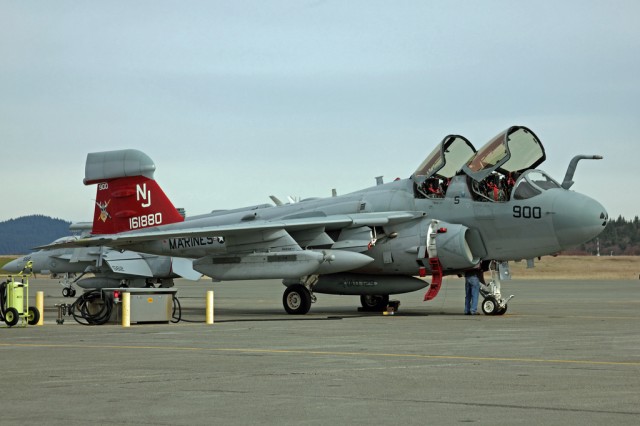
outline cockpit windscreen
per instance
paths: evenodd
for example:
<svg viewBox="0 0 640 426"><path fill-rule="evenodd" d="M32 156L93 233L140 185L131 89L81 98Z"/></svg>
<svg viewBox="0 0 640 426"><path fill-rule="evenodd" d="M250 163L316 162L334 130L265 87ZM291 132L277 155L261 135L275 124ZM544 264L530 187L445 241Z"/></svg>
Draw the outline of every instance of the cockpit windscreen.
<svg viewBox="0 0 640 426"><path fill-rule="evenodd" d="M520 200L528 199L540 194L544 191L556 188L560 188L560 184L540 170L532 170L525 173L518 181L513 191L513 198Z"/></svg>

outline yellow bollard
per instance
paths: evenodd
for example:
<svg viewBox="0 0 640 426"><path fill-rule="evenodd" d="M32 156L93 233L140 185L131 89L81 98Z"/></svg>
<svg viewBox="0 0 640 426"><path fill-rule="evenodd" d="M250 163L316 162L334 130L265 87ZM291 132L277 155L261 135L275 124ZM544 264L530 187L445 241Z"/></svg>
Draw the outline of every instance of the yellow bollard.
<svg viewBox="0 0 640 426"><path fill-rule="evenodd" d="M123 292L121 296L122 296L122 327L130 327L130 307L131 303L130 298L131 294L128 292Z"/></svg>
<svg viewBox="0 0 640 426"><path fill-rule="evenodd" d="M39 319L36 325L41 327L44 323L44 292L42 291L37 291L36 294L36 308L38 311L40 315Z"/></svg>
<svg viewBox="0 0 640 426"><path fill-rule="evenodd" d="M206 324L213 324L214 322L214 292L212 289L211 291L207 291L206 308Z"/></svg>

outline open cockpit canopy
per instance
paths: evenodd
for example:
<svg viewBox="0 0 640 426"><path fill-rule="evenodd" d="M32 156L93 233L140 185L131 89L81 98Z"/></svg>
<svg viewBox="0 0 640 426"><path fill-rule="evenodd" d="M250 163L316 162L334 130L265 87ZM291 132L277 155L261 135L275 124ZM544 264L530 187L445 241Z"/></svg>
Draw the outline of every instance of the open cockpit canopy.
<svg viewBox="0 0 640 426"><path fill-rule="evenodd" d="M472 158L476 151L471 142L462 136L458 135L448 135L442 141L420 165L413 174L412 177L417 183L421 183L425 180L437 174L443 178L451 178Z"/></svg>
<svg viewBox="0 0 640 426"><path fill-rule="evenodd" d="M546 159L544 147L535 134L529 129L523 126L513 126L499 134L477 151L474 157L463 166L462 170L474 180L480 182L496 171L505 175L515 172L519 173L536 167Z"/></svg>
<svg viewBox="0 0 640 426"><path fill-rule="evenodd" d="M410 178L414 181L415 196L418 198L444 198L451 177L455 176L468 161L472 158L476 151L470 141L463 137L458 135L448 135L442 141L420 165Z"/></svg>

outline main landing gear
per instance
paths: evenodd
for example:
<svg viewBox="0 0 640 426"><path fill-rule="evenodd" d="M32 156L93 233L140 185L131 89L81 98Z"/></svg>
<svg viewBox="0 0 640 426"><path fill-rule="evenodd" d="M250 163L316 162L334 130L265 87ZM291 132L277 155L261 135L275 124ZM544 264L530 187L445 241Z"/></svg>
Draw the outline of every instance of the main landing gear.
<svg viewBox="0 0 640 426"><path fill-rule="evenodd" d="M309 312L312 302L316 298L311 293L308 288L301 284L294 284L288 287L287 287L283 295L283 304L285 309L288 314L299 315L303 315Z"/></svg>
<svg viewBox="0 0 640 426"><path fill-rule="evenodd" d="M303 315L309 312L312 303L316 303L316 296L314 295L312 290L314 285L318 282L318 275L311 275L302 278L297 282L290 284L283 280L283 284L287 286L283 295L283 305L287 314L298 315Z"/></svg>
<svg viewBox="0 0 640 426"><path fill-rule="evenodd" d="M361 295L360 299L362 307L362 311L373 312L381 312L387 309L389 302L389 295Z"/></svg>
<svg viewBox="0 0 640 426"><path fill-rule="evenodd" d="M312 288L318 278L308 277L299 283L292 284L288 284L284 292L282 300L285 311L289 314L296 315L303 315L308 313L312 303L315 303L316 297L313 293ZM399 305L399 301L389 301L389 295L361 295L360 299L362 307L357 310L367 312L383 312L390 308L397 312Z"/></svg>

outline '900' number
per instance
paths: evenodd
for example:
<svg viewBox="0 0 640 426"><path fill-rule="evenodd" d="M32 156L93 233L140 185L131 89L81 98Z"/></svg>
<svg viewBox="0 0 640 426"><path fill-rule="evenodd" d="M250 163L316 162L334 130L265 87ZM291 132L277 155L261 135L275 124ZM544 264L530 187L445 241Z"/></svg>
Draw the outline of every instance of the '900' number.
<svg viewBox="0 0 640 426"><path fill-rule="evenodd" d="M135 229L158 225L162 223L162 213L154 213L146 215L133 217L129 218L129 223L130 229Z"/></svg>
<svg viewBox="0 0 640 426"><path fill-rule="evenodd" d="M513 206L513 218L521 218L530 219L530 218L537 219L542 218L541 207L522 206Z"/></svg>

